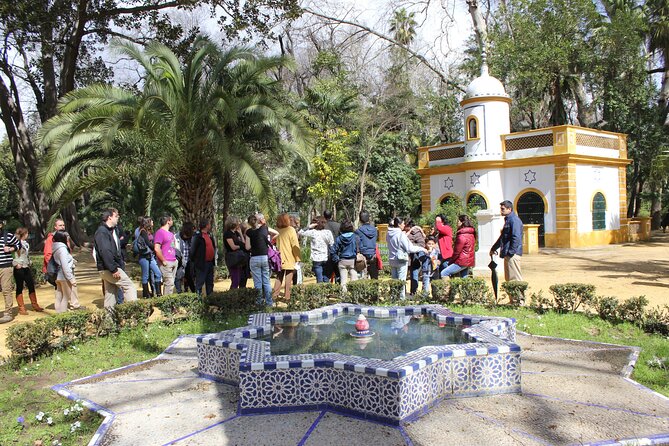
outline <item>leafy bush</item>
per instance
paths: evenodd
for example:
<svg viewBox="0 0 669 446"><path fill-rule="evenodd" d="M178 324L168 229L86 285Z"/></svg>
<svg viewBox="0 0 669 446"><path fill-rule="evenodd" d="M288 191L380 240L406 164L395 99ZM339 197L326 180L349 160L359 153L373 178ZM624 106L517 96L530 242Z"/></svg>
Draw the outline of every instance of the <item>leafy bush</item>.
<svg viewBox="0 0 669 446"><path fill-rule="evenodd" d="M383 300L382 294L383 292L380 281L371 279L365 279L354 281L347 283L347 295L346 300L354 304L375 305Z"/></svg>
<svg viewBox="0 0 669 446"><path fill-rule="evenodd" d="M406 291L406 281L398 279L391 279L387 280L381 281L382 291L382 295L387 297L387 302L392 303L397 303L401 301L402 291Z"/></svg>
<svg viewBox="0 0 669 446"><path fill-rule="evenodd" d="M242 313L248 313L262 310L263 306L257 303L258 299L258 291L253 288L239 288L230 290L223 292L215 292L204 298L204 303L208 310L207 314L215 318L219 316L225 316L231 313L237 312Z"/></svg>
<svg viewBox="0 0 669 446"><path fill-rule="evenodd" d="M549 310L554 306L550 298L543 296L543 291L540 289L538 293L531 293L530 298L530 302L529 307L539 314L542 314Z"/></svg>
<svg viewBox="0 0 669 446"><path fill-rule="evenodd" d="M54 347L64 347L86 338L88 326L90 319L91 313L87 311L75 311L71 312L59 313L51 317L53 323L54 329L60 332L56 337L56 342Z"/></svg>
<svg viewBox="0 0 669 446"><path fill-rule="evenodd" d="M31 261L30 267L33 278L36 284L44 284L47 282L44 274L42 271L43 260L43 256L30 256L30 263Z"/></svg>
<svg viewBox="0 0 669 446"><path fill-rule="evenodd" d="M14 356L22 358L31 358L47 352L50 350L53 337L54 325L53 318L49 317L45 317L32 322L21 323L8 328L6 344Z"/></svg>
<svg viewBox="0 0 669 446"><path fill-rule="evenodd" d="M457 297L462 305L479 304L488 304L492 301L491 292L487 285L486 281L482 278L478 277L468 277L464 278L450 278L450 288L449 293L451 302L454 302Z"/></svg>
<svg viewBox="0 0 669 446"><path fill-rule="evenodd" d="M118 332L118 328L114 319L109 311L103 308L101 309L96 309L91 312L89 321L91 325L93 334L98 337L106 336Z"/></svg>
<svg viewBox="0 0 669 446"><path fill-rule="evenodd" d="M595 299L593 305L595 310L601 319L612 322L617 322L619 318L618 312L619 302L617 298L613 297L600 296Z"/></svg>
<svg viewBox="0 0 669 446"><path fill-rule="evenodd" d="M220 262L215 268L214 273L214 280L218 280L229 279L230 277L229 271L228 271L227 267L224 262Z"/></svg>
<svg viewBox="0 0 669 446"><path fill-rule="evenodd" d="M175 294L151 299L153 305L160 310L165 318L167 323L171 323L178 319L190 319L201 315L205 313L205 308L203 300L197 293L183 293L181 294Z"/></svg>
<svg viewBox="0 0 669 446"><path fill-rule="evenodd" d="M502 282L501 289L509 300L509 304L516 307L524 305L525 301L525 293L528 288L528 283L524 281L514 281L510 281Z"/></svg>
<svg viewBox="0 0 669 446"><path fill-rule="evenodd" d="M549 288L553 297L553 306L556 311L561 312L574 312L582 305L592 305L595 301L595 286L590 284L572 283L550 285Z"/></svg>
<svg viewBox="0 0 669 446"><path fill-rule="evenodd" d="M645 296L639 296L637 297L632 297L620 303L617 311L619 319L623 321L630 322L639 326L642 326L644 317L645 308L649 302Z"/></svg>
<svg viewBox="0 0 669 446"><path fill-rule="evenodd" d="M647 311L643 323L643 328L645 332L661 334L665 336L669 336L669 305L665 305L662 307L655 307Z"/></svg>
<svg viewBox="0 0 669 446"><path fill-rule="evenodd" d="M340 284L322 283L298 285L293 287L291 291L291 297L288 306L288 311L304 311L324 306L341 301L342 290Z"/></svg>
<svg viewBox="0 0 669 446"><path fill-rule="evenodd" d="M438 279L436 280L431 280L432 301L438 303L442 303L449 304L454 302L451 300L450 287L450 282L446 280Z"/></svg>
<svg viewBox="0 0 669 446"><path fill-rule="evenodd" d="M137 300L135 301L125 302L114 307L111 311L112 316L119 328L130 328L139 326L143 327L147 325L148 319L154 311L152 303L148 300Z"/></svg>

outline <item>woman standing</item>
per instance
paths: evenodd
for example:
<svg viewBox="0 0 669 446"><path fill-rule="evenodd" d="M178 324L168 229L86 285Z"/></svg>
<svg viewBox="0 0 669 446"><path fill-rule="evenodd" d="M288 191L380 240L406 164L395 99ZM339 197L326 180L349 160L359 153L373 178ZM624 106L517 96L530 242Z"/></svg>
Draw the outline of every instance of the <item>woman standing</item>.
<svg viewBox="0 0 669 446"><path fill-rule="evenodd" d="M23 296L23 291L24 285L28 288L30 301L32 305L33 311L42 312L43 310L37 303L34 280L31 269L31 262L29 256L29 245L26 240L28 236L28 229L21 227L16 230L15 235L19 240L20 244L20 248L16 252L16 256L12 262L14 268L13 273L16 284L16 298L19 310L19 314L24 315L28 314L25 307Z"/></svg>
<svg viewBox="0 0 669 446"><path fill-rule="evenodd" d="M331 253L334 261L338 263L338 267L340 275L342 290L346 292L346 284L349 279L353 281L357 280L358 276L355 266L356 256L360 249L360 240L354 233L354 228L352 222L347 219L342 222L340 228L340 234L335 241L331 249Z"/></svg>
<svg viewBox="0 0 669 446"><path fill-rule="evenodd" d="M412 244L404 231L405 223L401 218L394 217L389 222L387 237L387 243L389 255L388 257L391 268L391 278L406 281L407 272L409 261L409 254L422 252L427 253L426 249ZM405 287L403 287L401 293L401 300L405 299Z"/></svg>
<svg viewBox="0 0 669 446"><path fill-rule="evenodd" d="M142 292L142 298L152 298L154 294L149 290L149 279L152 272L155 292L155 296L161 296L162 279L162 275L156 261L153 246L151 234L153 227L153 221L149 218L143 218L138 237L136 241L138 249L138 260L141 270Z"/></svg>
<svg viewBox="0 0 669 446"><path fill-rule="evenodd" d="M410 256L410 295L414 296L418 289L418 284L419 274L422 269L426 256L422 255L420 254L414 254ZM409 229L407 233L410 242L414 245L420 247L425 247L425 234L420 225L416 224L410 219L407 223L405 229Z"/></svg>
<svg viewBox="0 0 669 446"><path fill-rule="evenodd" d="M259 213L248 218L248 222L251 227L247 231L245 244L247 249L251 254L249 263L255 289L259 290L258 301L259 305L264 300L265 306L273 306L272 295L272 290L270 282L270 270L268 256L268 248L270 241L270 233L273 238L278 234L274 229L268 228L263 214Z"/></svg>
<svg viewBox="0 0 669 446"><path fill-rule="evenodd" d="M441 277L444 278L455 274L460 273L461 277L466 276L469 268L475 266L475 254L476 232L467 215L458 215L457 228L454 251L448 265L441 273Z"/></svg>
<svg viewBox="0 0 669 446"><path fill-rule="evenodd" d="M442 214L440 214L435 217L435 233L434 235L438 237L438 242L441 259L441 269L445 268L448 264L449 259L453 256L453 233L452 228L449 226L447 218Z"/></svg>
<svg viewBox="0 0 669 446"><path fill-rule="evenodd" d="M290 299L290 291L293 284L293 276L295 272L296 263L301 260L301 253L297 233L291 224L290 217L287 213L282 213L277 219L277 223L278 235L276 239L276 244L279 251L280 251L282 264L281 269L277 274L273 291L273 298L278 297L283 283L284 291L284 297L288 302Z"/></svg>
<svg viewBox="0 0 669 446"><path fill-rule="evenodd" d="M232 283L230 289L234 289L239 288L244 270L248 261L247 256L243 249L245 242L241 233L240 228L241 222L239 218L235 217L229 217L225 224L224 240L225 246L225 261L230 273Z"/></svg>
<svg viewBox="0 0 669 446"><path fill-rule="evenodd" d="M328 255L330 248L334 243L334 239L331 231L326 228L327 221L324 217L320 216L311 224L307 230L302 230L298 233L302 236L307 237L311 240L311 251L312 269L316 277L317 283L323 283L328 281L324 274L324 269L328 259Z"/></svg>
<svg viewBox="0 0 669 446"><path fill-rule="evenodd" d="M76 262L71 254L67 244L68 234L64 231L59 230L54 233L53 240L53 257L55 262L59 267L56 279L55 304L56 313L67 312L69 302L78 304L78 294L74 272ZM72 309L86 309L82 306L78 305Z"/></svg>

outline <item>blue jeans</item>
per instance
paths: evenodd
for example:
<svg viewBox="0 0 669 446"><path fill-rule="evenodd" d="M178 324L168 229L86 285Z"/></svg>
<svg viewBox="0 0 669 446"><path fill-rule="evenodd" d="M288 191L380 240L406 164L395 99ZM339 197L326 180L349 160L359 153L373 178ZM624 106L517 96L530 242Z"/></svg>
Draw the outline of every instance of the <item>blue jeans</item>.
<svg viewBox="0 0 669 446"><path fill-rule="evenodd" d="M411 277L410 294L415 294L418 290L418 286L419 272L422 271L423 273L422 281L424 293L429 293L430 285L431 263L430 257L425 254L422 253L418 254L414 254L414 259L412 260L410 269Z"/></svg>
<svg viewBox="0 0 669 446"><path fill-rule="evenodd" d="M150 259L144 258L139 258L139 263L141 270L141 280L142 284L147 284L149 281L149 273L152 272L154 277L154 282L162 282L162 275L158 266L156 262L155 258L151 257Z"/></svg>
<svg viewBox="0 0 669 446"><path fill-rule="evenodd" d="M446 268L441 271L441 278L445 278L463 271L467 271L468 267L458 265L454 263L449 265ZM461 273L460 277L464 277Z"/></svg>
<svg viewBox="0 0 669 446"><path fill-rule="evenodd" d="M269 306L273 305L272 296L272 288L270 282L270 269L267 255L262 256L252 256L250 259L250 268L253 279L255 289L260 290L257 301L260 305L264 297L265 305Z"/></svg>
<svg viewBox="0 0 669 446"><path fill-rule="evenodd" d="M328 261L313 261L312 264L312 269L315 275L316 275L316 279L317 283L323 283L329 281L327 280L329 279L324 276L324 269L327 262Z"/></svg>
<svg viewBox="0 0 669 446"><path fill-rule="evenodd" d="M203 270L195 269L195 273L196 277L195 284L196 291L200 296L202 293L202 287L205 286L206 295L209 296L213 293L214 277L214 261L209 262L205 261Z"/></svg>
<svg viewBox="0 0 669 446"><path fill-rule="evenodd" d="M407 273L408 267L408 261L390 261L391 271L391 277L394 279L398 279L406 282ZM405 287L402 287L400 299L403 300L406 298L405 293Z"/></svg>

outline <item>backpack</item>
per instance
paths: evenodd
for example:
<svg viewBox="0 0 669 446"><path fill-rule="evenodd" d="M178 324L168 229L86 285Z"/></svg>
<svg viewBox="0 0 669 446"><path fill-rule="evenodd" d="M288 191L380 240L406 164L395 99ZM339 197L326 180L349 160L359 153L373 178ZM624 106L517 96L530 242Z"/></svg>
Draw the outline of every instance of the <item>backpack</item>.
<svg viewBox="0 0 669 446"><path fill-rule="evenodd" d="M143 237L140 234L139 236L135 238L132 249L134 254L137 255L146 255L150 250L146 244L146 242Z"/></svg>
<svg viewBox="0 0 669 446"><path fill-rule="evenodd" d="M47 282L55 287L58 273L61 267L55 262L55 258L52 256L47 264L47 267L45 275Z"/></svg>
<svg viewBox="0 0 669 446"><path fill-rule="evenodd" d="M274 272L280 272L282 269L282 263L281 256L279 250L272 245L268 243L268 258L270 270Z"/></svg>

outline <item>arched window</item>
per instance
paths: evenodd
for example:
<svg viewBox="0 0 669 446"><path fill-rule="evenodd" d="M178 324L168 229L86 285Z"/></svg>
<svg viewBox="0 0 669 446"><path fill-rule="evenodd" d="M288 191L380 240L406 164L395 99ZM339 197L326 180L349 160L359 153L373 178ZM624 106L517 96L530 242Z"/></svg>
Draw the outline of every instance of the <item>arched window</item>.
<svg viewBox="0 0 669 446"><path fill-rule="evenodd" d="M459 202L458 198L454 195L450 195L450 194L442 198L440 202L441 205L446 205L452 203L457 203Z"/></svg>
<svg viewBox="0 0 669 446"><path fill-rule="evenodd" d="M479 139L478 125L478 121L476 117L474 116L470 116L467 120L466 131L467 129L467 140L478 139Z"/></svg>
<svg viewBox="0 0 669 446"><path fill-rule="evenodd" d="M592 206L592 224L593 230L606 230L606 200L604 196L601 192L597 192L593 197Z"/></svg>
<svg viewBox="0 0 669 446"><path fill-rule="evenodd" d="M468 196L467 201L467 207L476 207L480 210L484 210L488 208L487 203L484 197L481 195L477 193L472 193Z"/></svg>

